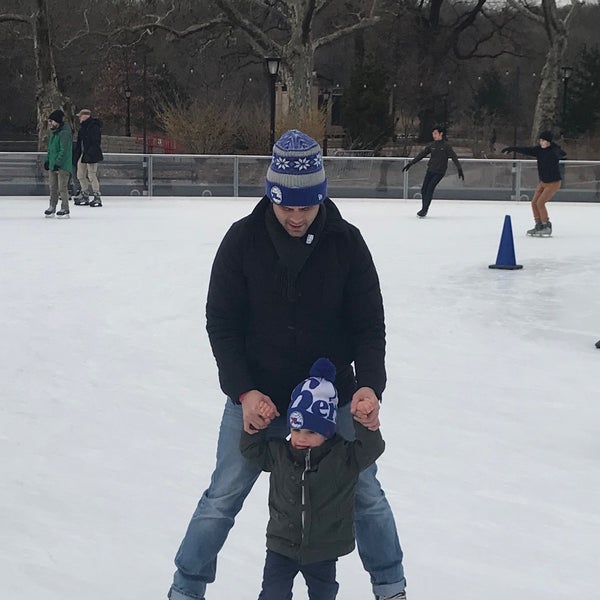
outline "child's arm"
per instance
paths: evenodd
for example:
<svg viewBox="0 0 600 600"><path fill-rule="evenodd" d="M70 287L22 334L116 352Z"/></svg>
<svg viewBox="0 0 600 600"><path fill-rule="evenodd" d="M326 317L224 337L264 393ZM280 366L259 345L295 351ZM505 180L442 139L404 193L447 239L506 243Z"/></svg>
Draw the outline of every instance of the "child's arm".
<svg viewBox="0 0 600 600"><path fill-rule="evenodd" d="M355 420L354 423L356 438L354 445L355 456L359 467L361 471L365 469L376 461L378 457L382 454L385 448L385 443L383 439L379 428L374 431L366 428L359 422ZM361 399L356 406L357 414L364 412L368 414L374 409L373 403L377 400Z"/></svg>
<svg viewBox="0 0 600 600"><path fill-rule="evenodd" d="M243 456L257 465L264 471L271 471L273 463L273 456L270 450L269 442L267 441L266 434L267 429L265 428L253 434L249 434L242 429L240 440L240 451Z"/></svg>

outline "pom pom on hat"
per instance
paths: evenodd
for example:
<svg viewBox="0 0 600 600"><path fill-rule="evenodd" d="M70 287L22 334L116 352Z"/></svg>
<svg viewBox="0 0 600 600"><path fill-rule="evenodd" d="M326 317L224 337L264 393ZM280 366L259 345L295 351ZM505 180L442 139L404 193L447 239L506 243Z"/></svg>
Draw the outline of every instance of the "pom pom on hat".
<svg viewBox="0 0 600 600"><path fill-rule="evenodd" d="M48 120L52 120L60 124L62 124L64 119L64 113L61 109L53 111L48 117Z"/></svg>
<svg viewBox="0 0 600 600"><path fill-rule="evenodd" d="M266 194L273 203L285 206L308 206L317 205L324 201L327 195L327 181L325 174L321 147L314 139L298 130L289 130L280 137L273 147L272 159L266 175Z"/></svg>
<svg viewBox="0 0 600 600"><path fill-rule="evenodd" d="M325 379L330 382L335 383L336 371L335 365L331 361L326 358L319 358L312 366L309 373L310 377L313 377Z"/></svg>
<svg viewBox="0 0 600 600"><path fill-rule="evenodd" d="M307 429L320 434L327 438L331 438L335 434L338 403L337 391L333 384L336 374L335 366L327 358L319 358L310 369L310 377L296 386L291 395L291 401L288 409L287 418L291 429Z"/></svg>

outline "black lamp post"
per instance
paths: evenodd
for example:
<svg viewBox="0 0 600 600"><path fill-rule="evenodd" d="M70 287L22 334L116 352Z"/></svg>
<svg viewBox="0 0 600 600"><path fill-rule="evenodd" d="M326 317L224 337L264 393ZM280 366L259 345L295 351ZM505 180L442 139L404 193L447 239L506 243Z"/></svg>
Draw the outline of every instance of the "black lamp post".
<svg viewBox="0 0 600 600"><path fill-rule="evenodd" d="M131 97L132 91L128 86L125 90L126 104L126 125L125 123L126 135L127 137L131 137L131 110L130 112L131 104Z"/></svg>
<svg viewBox="0 0 600 600"><path fill-rule="evenodd" d="M573 72L573 68L569 66L563 66L561 68L563 84L563 93L562 112L562 116L561 120L563 132L564 132L566 119L567 99L567 92L568 82Z"/></svg>
<svg viewBox="0 0 600 600"><path fill-rule="evenodd" d="M281 61L281 57L265 57L268 72L270 76L270 139L269 154L272 152L272 148L275 142L275 119L276 97L276 81Z"/></svg>

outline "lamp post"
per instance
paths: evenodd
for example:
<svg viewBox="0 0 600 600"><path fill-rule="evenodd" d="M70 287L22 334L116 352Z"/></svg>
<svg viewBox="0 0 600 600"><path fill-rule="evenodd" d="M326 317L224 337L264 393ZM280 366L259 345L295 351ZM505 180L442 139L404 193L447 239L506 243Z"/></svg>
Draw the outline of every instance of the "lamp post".
<svg viewBox="0 0 600 600"><path fill-rule="evenodd" d="M331 96L331 92L328 90L324 90L322 93L322 107L325 114L324 136L323 141L322 148L323 156L327 156L328 150L328 139L327 132L330 120L329 115L329 100Z"/></svg>
<svg viewBox="0 0 600 600"><path fill-rule="evenodd" d="M126 121L125 128L127 137L131 137L131 110L130 112L131 104L131 97L132 91L128 86L125 90L126 104Z"/></svg>
<svg viewBox="0 0 600 600"><path fill-rule="evenodd" d="M270 76L270 139L269 154L272 152L272 148L275 142L275 119L276 97L276 81L281 61L281 57L265 57L268 72Z"/></svg>
<svg viewBox="0 0 600 600"><path fill-rule="evenodd" d="M561 68L563 84L563 91L562 114L561 121L563 133L565 129L566 116L567 102L567 92L568 82L573 72L573 68L569 66L563 66Z"/></svg>

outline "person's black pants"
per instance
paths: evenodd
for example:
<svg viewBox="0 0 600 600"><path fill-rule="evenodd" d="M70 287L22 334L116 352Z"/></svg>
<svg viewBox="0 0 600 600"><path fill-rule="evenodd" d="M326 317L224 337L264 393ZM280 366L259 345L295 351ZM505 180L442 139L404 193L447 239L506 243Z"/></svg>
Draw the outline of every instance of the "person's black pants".
<svg viewBox="0 0 600 600"><path fill-rule="evenodd" d="M263 576L262 590L258 600L290 600L292 596L293 581L296 575L301 572L306 582L308 590L308 596L310 600L335 600L339 586L336 580L336 560L332 560L306 564L301 564L283 555L267 550L266 558Z"/></svg>
<svg viewBox="0 0 600 600"><path fill-rule="evenodd" d="M425 175L421 189L422 201L422 209L425 214L428 210L432 200L434 191L444 175L443 173L435 173L428 170Z"/></svg>

